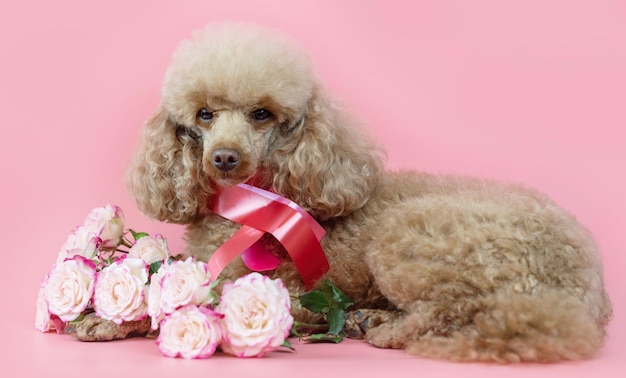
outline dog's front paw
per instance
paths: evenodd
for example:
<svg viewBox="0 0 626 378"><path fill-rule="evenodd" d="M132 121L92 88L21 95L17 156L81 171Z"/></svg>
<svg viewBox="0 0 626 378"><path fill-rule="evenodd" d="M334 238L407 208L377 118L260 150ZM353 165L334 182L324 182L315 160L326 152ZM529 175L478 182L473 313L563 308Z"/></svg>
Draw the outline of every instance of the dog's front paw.
<svg viewBox="0 0 626 378"><path fill-rule="evenodd" d="M107 341L123 339L133 337L139 337L146 336L150 331L150 327L151 323L149 318L139 321L124 322L118 325L112 321L99 318L92 315L86 317L82 320L71 326L68 332L81 341Z"/></svg>
<svg viewBox="0 0 626 378"><path fill-rule="evenodd" d="M369 331L385 323L390 323L396 320L399 316L398 312L384 310L372 309L358 309L360 310L353 311L346 314L346 321L344 327L344 332L347 337L355 339L363 339Z"/></svg>
<svg viewBox="0 0 626 378"><path fill-rule="evenodd" d="M400 330L395 322L388 322L368 330L365 336L366 341L375 347L382 348L400 349L404 347L404 340L406 336L401 328Z"/></svg>

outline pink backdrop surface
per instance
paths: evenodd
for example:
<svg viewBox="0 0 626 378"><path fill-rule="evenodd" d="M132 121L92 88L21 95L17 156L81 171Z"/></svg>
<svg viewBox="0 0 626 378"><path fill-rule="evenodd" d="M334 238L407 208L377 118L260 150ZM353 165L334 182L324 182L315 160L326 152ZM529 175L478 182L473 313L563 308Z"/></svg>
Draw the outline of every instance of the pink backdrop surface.
<svg viewBox="0 0 626 378"><path fill-rule="evenodd" d="M626 368L626 169L626 3L622 1L289 1L105 1L24 1L0 4L0 151L2 256L0 331L0 371L29 375L100 376L317 376L333 371L350 376L405 375L438 376L498 374L502 376L616 376ZM62 335L39 333L33 328L37 288L70 230L77 226L91 208L109 203L123 207L129 225L137 229L165 234L173 251L182 249L181 228L148 220L138 212L123 185L123 172L137 141L140 127L158 104L161 78L177 43L208 22L228 19L251 21L285 30L300 40L310 52L329 88L368 124L388 150L388 166L521 182L549 194L594 233L603 254L607 287L616 308L606 345L593 360L552 365L499 366L442 362L408 356L400 351L374 349L363 342L348 341L339 345L296 345L297 353L274 353L263 359L243 360L222 356L207 360L189 361L162 357L152 341L140 339L101 344L84 344Z"/></svg>

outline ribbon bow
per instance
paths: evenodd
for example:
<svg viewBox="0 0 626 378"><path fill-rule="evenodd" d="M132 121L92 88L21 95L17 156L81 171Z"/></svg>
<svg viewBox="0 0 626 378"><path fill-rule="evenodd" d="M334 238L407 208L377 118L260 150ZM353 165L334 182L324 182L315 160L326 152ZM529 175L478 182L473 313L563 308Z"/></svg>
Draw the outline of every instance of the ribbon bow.
<svg viewBox="0 0 626 378"><path fill-rule="evenodd" d="M208 263L209 269L212 277L217 277L224 268L240 253L244 262L251 270L258 271L273 270L279 265L279 259L268 251L260 240L265 233L270 233L281 243L293 260L308 290L329 270L329 263L319 242L326 232L313 217L292 201L276 194L247 184L241 184L231 187L221 188L212 201L211 211L225 218L241 224L243 226L213 254Z"/></svg>

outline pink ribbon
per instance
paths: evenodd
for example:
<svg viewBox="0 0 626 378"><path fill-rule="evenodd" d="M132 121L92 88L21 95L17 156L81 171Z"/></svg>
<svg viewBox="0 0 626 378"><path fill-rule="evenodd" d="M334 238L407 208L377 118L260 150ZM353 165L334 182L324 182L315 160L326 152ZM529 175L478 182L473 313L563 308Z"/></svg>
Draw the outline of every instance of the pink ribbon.
<svg viewBox="0 0 626 378"><path fill-rule="evenodd" d="M329 264L320 243L325 231L313 217L292 201L271 192L246 184L241 184L232 187L222 188L212 200L211 211L225 218L241 224L243 226L215 252L208 263L212 277L216 277L234 258L241 254L244 262L251 270L260 271L276 269L280 260L268 251L260 240L265 233L270 233L280 242L291 257L308 291L329 269Z"/></svg>

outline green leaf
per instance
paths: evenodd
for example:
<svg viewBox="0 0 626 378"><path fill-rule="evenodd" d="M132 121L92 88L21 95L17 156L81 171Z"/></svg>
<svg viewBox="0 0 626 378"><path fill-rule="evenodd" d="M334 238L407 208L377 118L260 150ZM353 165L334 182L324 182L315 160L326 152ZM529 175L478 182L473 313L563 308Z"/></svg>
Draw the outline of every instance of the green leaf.
<svg viewBox="0 0 626 378"><path fill-rule="evenodd" d="M318 291L312 291L301 295L298 297L301 304L304 307L315 313L321 313L323 308L331 306L326 297L322 292Z"/></svg>
<svg viewBox="0 0 626 378"><path fill-rule="evenodd" d="M81 313L77 318L69 322L70 324L74 325L79 323L83 321L85 317L83 313Z"/></svg>
<svg viewBox="0 0 626 378"><path fill-rule="evenodd" d="M162 261L157 261L149 265L149 274L153 274L157 272L161 267L163 263Z"/></svg>
<svg viewBox="0 0 626 378"><path fill-rule="evenodd" d="M339 335L342 330L345 323L345 310L336 308L331 308L327 314L327 320L329 328L328 333L334 335Z"/></svg>
<svg viewBox="0 0 626 378"><path fill-rule="evenodd" d="M211 281L210 285L209 283L209 288L212 290L216 288L218 286L221 281L221 279L219 278L217 279L213 281Z"/></svg>
<svg viewBox="0 0 626 378"><path fill-rule="evenodd" d="M209 304L210 305L216 305L219 301L220 297L219 296L215 291L211 290L209 293L208 298L207 298L205 303Z"/></svg>
<svg viewBox="0 0 626 378"><path fill-rule="evenodd" d="M334 303L338 307L344 310L346 310L355 303L341 291L335 287L333 291L333 295Z"/></svg>
<svg viewBox="0 0 626 378"><path fill-rule="evenodd" d="M319 291L323 294L329 304L333 302L333 296L332 289L333 285L330 283L329 279L325 279L320 285Z"/></svg>
<svg viewBox="0 0 626 378"><path fill-rule="evenodd" d="M291 351L295 351L295 349L289 341L286 338L281 346L282 347L284 347L290 349Z"/></svg>
<svg viewBox="0 0 626 378"><path fill-rule="evenodd" d="M343 292L327 279L320 284L319 290L309 292L299 296L298 298L302 306L317 314L323 314L326 321L326 328L312 327L306 324L294 325L292 329L292 334L303 340L313 342L330 342L339 343L344 338L343 329L345 322L345 311L355 303Z"/></svg>
<svg viewBox="0 0 626 378"><path fill-rule="evenodd" d="M147 236L149 236L149 234L144 232L137 232L133 231L135 230L129 229L135 241L136 241L141 238Z"/></svg>
<svg viewBox="0 0 626 378"><path fill-rule="evenodd" d="M346 310L354 303L346 294L334 285L327 279L322 283L322 290L326 293L325 295L330 298L331 307L336 308L340 308Z"/></svg>

